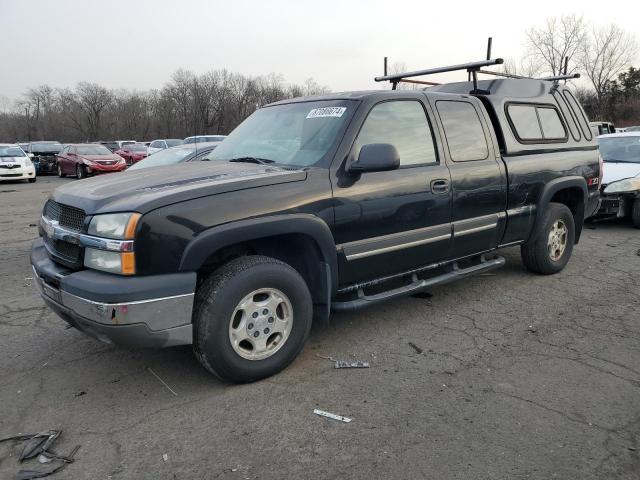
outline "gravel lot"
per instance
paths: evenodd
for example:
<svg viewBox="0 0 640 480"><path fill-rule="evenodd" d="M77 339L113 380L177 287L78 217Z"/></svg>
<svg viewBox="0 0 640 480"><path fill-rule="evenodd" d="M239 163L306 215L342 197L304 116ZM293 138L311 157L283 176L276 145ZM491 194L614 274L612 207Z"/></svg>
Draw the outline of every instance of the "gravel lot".
<svg viewBox="0 0 640 480"><path fill-rule="evenodd" d="M595 229L586 229L565 272L549 278L524 272L517 249L506 249L507 266L493 273L432 289L433 298L405 298L359 313L334 315L328 329L317 328L299 359L283 373L262 382L239 386L222 384L198 365L189 348L130 351L107 346L65 327L65 323L45 307L32 284L28 254L41 208L51 189L72 180L41 176L36 184L0 183L0 236L4 253L0 271L0 436L62 428L55 450L64 453L81 444L76 462L52 478L64 479L365 478L466 479L640 479L640 232L624 223L597 224ZM15 459L20 447L0 443L0 478L12 478L20 467ZM337 370L322 356L372 362L369 369ZM353 418L348 424L313 415L314 407ZM156 373L178 394L174 396L148 369Z"/></svg>

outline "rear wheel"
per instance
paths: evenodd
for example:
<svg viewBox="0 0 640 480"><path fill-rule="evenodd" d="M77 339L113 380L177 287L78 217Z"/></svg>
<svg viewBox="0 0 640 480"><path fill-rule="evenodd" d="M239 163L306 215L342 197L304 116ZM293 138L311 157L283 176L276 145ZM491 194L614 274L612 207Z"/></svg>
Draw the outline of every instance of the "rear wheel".
<svg viewBox="0 0 640 480"><path fill-rule="evenodd" d="M83 179L87 177L87 174L86 167L84 167L84 165L77 164L76 167L76 177L79 179Z"/></svg>
<svg viewBox="0 0 640 480"><path fill-rule="evenodd" d="M636 198L634 202L633 203L632 209L632 213L631 217L633 226L637 228L640 228L640 198Z"/></svg>
<svg viewBox="0 0 640 480"><path fill-rule="evenodd" d="M575 239L575 227L572 213L566 205L557 203L550 203L545 212L539 227L529 242L521 247L521 257L527 269L534 272L547 275L556 273L562 270L570 259Z"/></svg>
<svg viewBox="0 0 640 480"><path fill-rule="evenodd" d="M28 181L30 183L35 183L37 179L36 177L32 178L29 178Z"/></svg>
<svg viewBox="0 0 640 480"><path fill-rule="evenodd" d="M232 382L252 382L275 374L290 364L302 349L310 330L312 319L312 302L310 293L304 280L297 271L285 263L269 257L259 256L248 256L235 259L218 269L203 282L196 294L194 317L194 351L202 365L221 379Z"/></svg>
<svg viewBox="0 0 640 480"><path fill-rule="evenodd" d="M57 173L60 178L62 178L66 177L66 174L63 173L61 165L58 162L57 167Z"/></svg>

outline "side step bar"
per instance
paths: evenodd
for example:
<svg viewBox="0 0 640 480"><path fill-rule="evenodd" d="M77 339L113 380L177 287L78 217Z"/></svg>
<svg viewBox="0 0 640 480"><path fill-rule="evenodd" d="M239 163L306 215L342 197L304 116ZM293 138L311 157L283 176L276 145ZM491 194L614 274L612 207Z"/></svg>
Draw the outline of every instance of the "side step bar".
<svg viewBox="0 0 640 480"><path fill-rule="evenodd" d="M353 300L338 302L332 302L331 306L331 310L336 311L353 311L395 298L410 295L431 287L444 284L501 267L505 264L505 258L498 256L488 260L483 257L481 263L462 269L458 267L458 263L453 263L451 271L442 274L428 279L419 279L416 273L411 274L412 282L411 284L376 294L370 295L366 295L363 288L359 288L357 291L358 298Z"/></svg>

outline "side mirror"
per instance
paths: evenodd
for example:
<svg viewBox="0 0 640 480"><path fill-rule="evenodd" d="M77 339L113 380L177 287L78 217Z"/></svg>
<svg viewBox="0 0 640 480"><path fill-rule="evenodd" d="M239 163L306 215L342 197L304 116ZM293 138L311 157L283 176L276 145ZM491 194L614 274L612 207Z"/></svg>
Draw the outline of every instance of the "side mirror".
<svg viewBox="0 0 640 480"><path fill-rule="evenodd" d="M361 147L358 158L349 165L348 171L356 173L387 171L398 169L400 165L400 160L398 152L394 145L390 144L366 144Z"/></svg>
<svg viewBox="0 0 640 480"><path fill-rule="evenodd" d="M32 153L27 153L27 156L32 159L36 156Z"/></svg>

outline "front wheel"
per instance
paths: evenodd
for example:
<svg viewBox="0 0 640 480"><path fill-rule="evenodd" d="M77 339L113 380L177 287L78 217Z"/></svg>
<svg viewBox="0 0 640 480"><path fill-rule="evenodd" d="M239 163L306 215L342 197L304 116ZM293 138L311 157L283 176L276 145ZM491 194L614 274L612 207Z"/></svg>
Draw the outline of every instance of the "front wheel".
<svg viewBox="0 0 640 480"><path fill-rule="evenodd" d="M64 178L66 175L63 173L61 165L58 162L57 167L57 173L60 178Z"/></svg>
<svg viewBox="0 0 640 480"><path fill-rule="evenodd" d="M205 368L223 380L233 382L252 382L278 373L292 362L302 349L311 328L313 306L310 293L304 280L296 270L281 261L266 256L245 256L233 260L218 269L203 282L196 293L194 316L194 350L197 357Z"/></svg>
<svg viewBox="0 0 640 480"><path fill-rule="evenodd" d="M566 266L571 256L575 238L575 227L572 213L566 205L557 203L550 203L543 216L540 226L528 243L521 246L521 255L523 262L528 270L541 274L547 275L559 272Z"/></svg>
<svg viewBox="0 0 640 480"><path fill-rule="evenodd" d="M77 179L83 179L87 177L87 173L86 168L82 165L78 164L77 166L76 164L76 175Z"/></svg>
<svg viewBox="0 0 640 480"><path fill-rule="evenodd" d="M638 199L637 197L633 203L631 219L632 219L632 223L635 228L640 228L640 196Z"/></svg>
<svg viewBox="0 0 640 480"><path fill-rule="evenodd" d="M30 183L35 183L37 179L36 177L32 178L29 178L28 181Z"/></svg>

